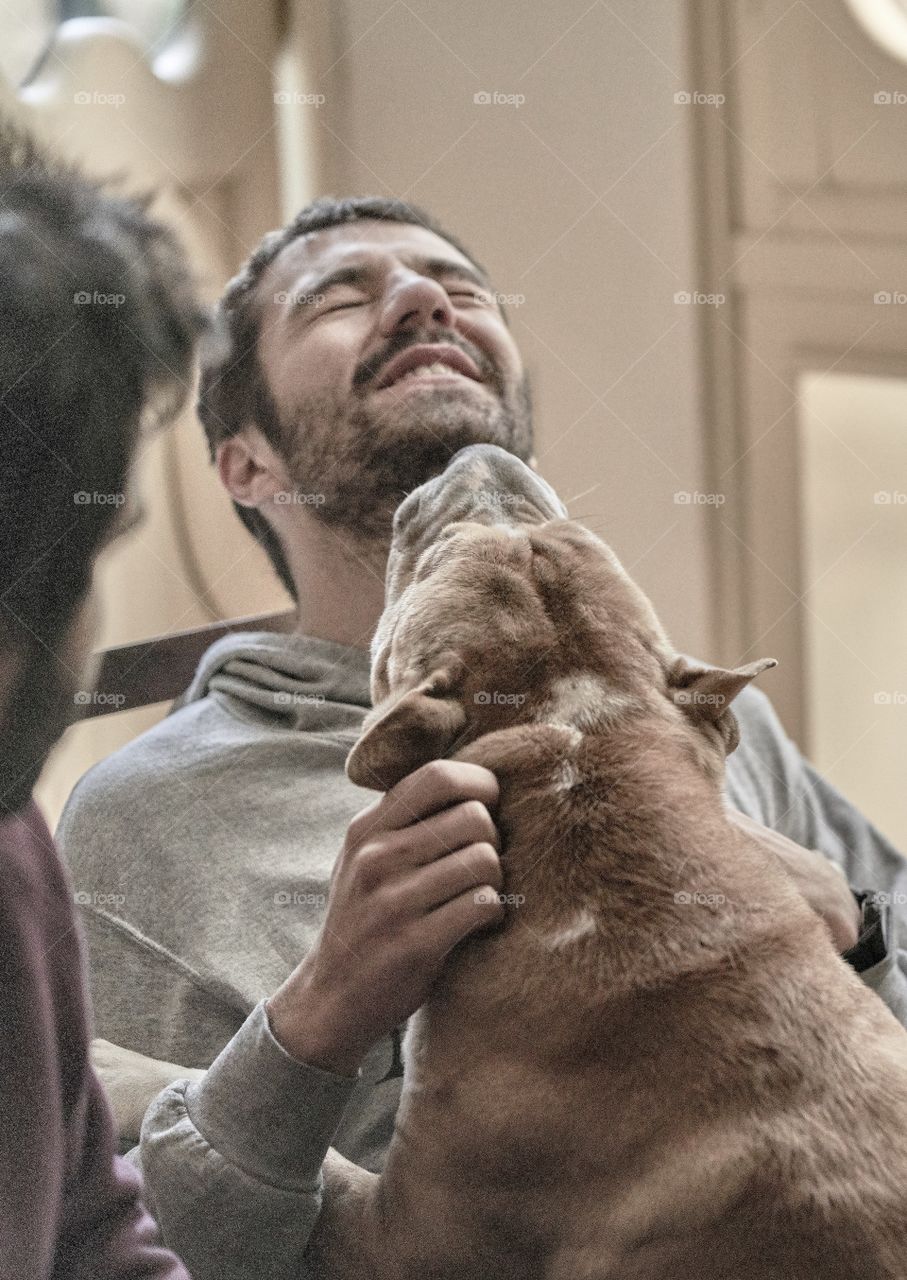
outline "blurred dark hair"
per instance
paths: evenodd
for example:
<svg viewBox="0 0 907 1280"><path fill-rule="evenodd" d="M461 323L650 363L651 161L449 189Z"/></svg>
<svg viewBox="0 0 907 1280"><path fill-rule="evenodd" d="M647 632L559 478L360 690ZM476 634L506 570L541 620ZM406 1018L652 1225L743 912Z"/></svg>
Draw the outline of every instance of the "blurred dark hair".
<svg viewBox="0 0 907 1280"><path fill-rule="evenodd" d="M147 214L148 201L114 195L70 166L53 160L26 133L0 118L0 586L0 644L7 660L15 658L21 676L0 712L4 729L1 804L10 808L10 793L18 800L61 726L62 700L72 701L57 651L89 588L93 561L122 506L129 469L143 425L169 419L185 401L192 377L195 342L205 324L182 251L172 233ZM16 771L10 758L10 740L21 749Z"/></svg>
<svg viewBox="0 0 907 1280"><path fill-rule="evenodd" d="M212 358L203 358L197 411L204 427L212 459L220 442L254 422L277 451L285 455L279 412L268 389L257 351L262 300L256 297L256 287L268 267L287 246L304 235L366 219L420 225L437 234L465 256L484 276L488 273L466 248L423 209L403 200L380 197L323 197L309 204L286 227L268 233L227 286L217 308L220 335L224 340ZM296 589L279 541L270 524L258 510L233 503L237 514L266 552L281 582L294 598Z"/></svg>

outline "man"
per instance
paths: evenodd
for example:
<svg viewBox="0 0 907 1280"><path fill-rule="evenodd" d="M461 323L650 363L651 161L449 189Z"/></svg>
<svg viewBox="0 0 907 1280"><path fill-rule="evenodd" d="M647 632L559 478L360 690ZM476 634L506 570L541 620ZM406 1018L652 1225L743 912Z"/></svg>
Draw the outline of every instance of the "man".
<svg viewBox="0 0 907 1280"><path fill-rule="evenodd" d="M200 411L222 481L299 604L294 635L233 635L209 650L178 712L88 774L75 791L59 830L79 889L126 894L123 909L86 909L101 1035L122 1046L196 1068L215 1064L203 1079L169 1088L150 1108L142 1132L141 1161L165 1231L199 1276L294 1276L320 1204L320 1169L329 1145L369 1169L381 1168L400 1094L399 1028L424 998L451 944L497 918L496 898L475 891L501 882L493 815L497 782L487 771L443 761L417 771L378 801L346 780L342 768L369 704L368 643L383 604L383 576L393 512L402 497L468 443L491 440L527 460L531 454L530 396L521 357L483 269L452 237L411 206L384 200L324 200L265 241L222 300L230 350L203 374ZM744 742L729 762L728 797L742 813L778 829L777 845L844 951L858 942L859 909L836 862L860 889L907 883L900 855L802 760L760 694L738 699ZM853 958L869 983L907 1020L904 959L874 921Z"/></svg>
<svg viewBox="0 0 907 1280"><path fill-rule="evenodd" d="M71 716L75 691L86 688L84 672L93 632L92 573L95 557L128 527L127 476L138 441L140 419L150 410L166 417L183 401L202 317L187 285L187 266L170 233L148 217L141 203L104 194L98 186L44 157L29 139L0 120L0 779L0 1275L17 1280L89 1280L137 1276L187 1280L183 1266L159 1245L153 1221L140 1202L136 1172L115 1156L110 1111L89 1061L88 1017L72 891L30 791L50 750Z"/></svg>

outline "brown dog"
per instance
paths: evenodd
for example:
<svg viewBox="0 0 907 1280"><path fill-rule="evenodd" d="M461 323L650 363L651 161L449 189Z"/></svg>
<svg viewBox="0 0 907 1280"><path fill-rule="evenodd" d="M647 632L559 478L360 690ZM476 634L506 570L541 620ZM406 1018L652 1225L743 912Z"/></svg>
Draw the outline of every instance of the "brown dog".
<svg viewBox="0 0 907 1280"><path fill-rule="evenodd" d="M826 929L769 854L728 821L722 794L723 761L738 739L730 701L768 662L731 671L694 667L674 654L647 600L600 539L570 521L550 488L511 455L489 445L460 452L443 475L409 495L396 515L385 611L372 650L374 709L347 766L353 781L385 790L424 762L449 755L486 765L500 780L506 919L499 931L461 943L406 1035L404 1091L385 1171L377 1179L332 1153L325 1167L325 1204L308 1253L312 1274L330 1280L903 1280L907 1275L907 1033L836 954Z"/></svg>

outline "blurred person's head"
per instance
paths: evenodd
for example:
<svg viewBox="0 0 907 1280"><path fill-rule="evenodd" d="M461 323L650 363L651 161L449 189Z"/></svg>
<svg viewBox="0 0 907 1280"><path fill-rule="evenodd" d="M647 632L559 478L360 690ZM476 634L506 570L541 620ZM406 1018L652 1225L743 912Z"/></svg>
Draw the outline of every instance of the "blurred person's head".
<svg viewBox="0 0 907 1280"><path fill-rule="evenodd" d="M189 391L195 340L203 325L186 262L172 234L146 213L146 202L114 196L73 169L52 160L24 133L0 120L0 617L0 816L19 807L28 796L47 753L72 714L74 692L80 687L91 639L89 600L94 559L129 519L128 479L140 431L173 415Z"/></svg>
<svg viewBox="0 0 907 1280"><path fill-rule="evenodd" d="M394 509L408 492L442 470L459 449L472 443L495 443L528 461L532 450L531 395L520 355L485 269L425 212L401 200L362 198L316 200L285 228L268 235L227 288L219 307L227 342L216 358L203 364L199 412L221 476L244 523L264 547L286 587L296 594L286 546L301 521L314 519L348 537L360 552L386 552Z"/></svg>

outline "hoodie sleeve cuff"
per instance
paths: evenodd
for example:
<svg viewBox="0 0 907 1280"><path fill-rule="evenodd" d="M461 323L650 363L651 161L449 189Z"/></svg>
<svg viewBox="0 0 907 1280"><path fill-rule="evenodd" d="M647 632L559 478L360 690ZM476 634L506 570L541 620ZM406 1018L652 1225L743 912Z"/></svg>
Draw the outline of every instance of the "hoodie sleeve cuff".
<svg viewBox="0 0 907 1280"><path fill-rule="evenodd" d="M346 1077L300 1062L290 1056L271 1033L264 1001L259 1003L201 1080L187 1087L185 1097L189 1119L209 1145L250 1176L268 1183L310 1189L316 1186L325 1156L359 1077Z"/></svg>
<svg viewBox="0 0 907 1280"><path fill-rule="evenodd" d="M907 958L903 952L898 954L892 952L877 964L861 973L860 977L866 985L876 992L903 1025L907 1027Z"/></svg>

